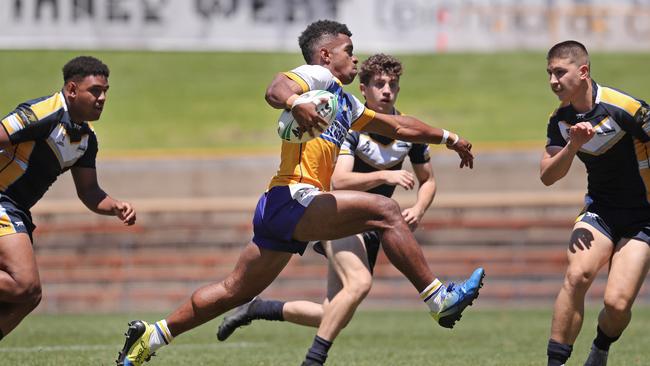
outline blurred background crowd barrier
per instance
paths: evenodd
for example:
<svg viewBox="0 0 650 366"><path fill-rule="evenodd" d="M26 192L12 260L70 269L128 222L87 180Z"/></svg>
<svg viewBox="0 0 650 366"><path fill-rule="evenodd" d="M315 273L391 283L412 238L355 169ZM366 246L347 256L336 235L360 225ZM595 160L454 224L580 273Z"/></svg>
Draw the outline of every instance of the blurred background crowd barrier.
<svg viewBox="0 0 650 366"><path fill-rule="evenodd" d="M295 36L311 21L323 18L335 19L349 24L361 52L371 52L379 48L385 52L437 52L441 51L546 49L550 43L560 39L579 39L590 45L592 50L647 50L650 45L650 0L329 0L5 0L0 3L0 48L51 48L185 50L272 50L295 51Z"/></svg>

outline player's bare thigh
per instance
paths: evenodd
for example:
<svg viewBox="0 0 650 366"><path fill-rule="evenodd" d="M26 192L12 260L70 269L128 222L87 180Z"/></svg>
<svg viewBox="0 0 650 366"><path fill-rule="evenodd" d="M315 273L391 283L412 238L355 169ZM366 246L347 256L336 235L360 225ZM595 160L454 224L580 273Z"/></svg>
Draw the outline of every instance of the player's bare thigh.
<svg viewBox="0 0 650 366"><path fill-rule="evenodd" d="M40 279L31 241L28 235L24 233L17 233L13 234L0 236L0 302L6 301L13 302L16 296L34 289L40 288Z"/></svg>
<svg viewBox="0 0 650 366"><path fill-rule="evenodd" d="M379 195L356 191L348 191L342 190L319 194L312 201L294 230L294 239L302 241L336 239L349 236L373 229L386 228L386 218L401 218L399 207L396 202L389 198Z"/></svg>
<svg viewBox="0 0 650 366"><path fill-rule="evenodd" d="M636 297L648 273L650 266L650 245L642 240L624 238L620 240L611 259L611 263L605 295L605 299L606 303L615 304L620 301L622 308L629 308Z"/></svg>
<svg viewBox="0 0 650 366"><path fill-rule="evenodd" d="M325 242L324 246L329 263L328 272L328 298L331 299L343 286L357 288L362 288L369 287L371 280L371 276L365 246L361 235L354 235L346 238Z"/></svg>
<svg viewBox="0 0 650 366"><path fill-rule="evenodd" d="M605 235L589 224L584 222L578 222L574 225L567 253L569 264L568 272L573 272L577 274L583 274L590 277L595 275L602 266L609 261L614 249L614 243Z"/></svg>

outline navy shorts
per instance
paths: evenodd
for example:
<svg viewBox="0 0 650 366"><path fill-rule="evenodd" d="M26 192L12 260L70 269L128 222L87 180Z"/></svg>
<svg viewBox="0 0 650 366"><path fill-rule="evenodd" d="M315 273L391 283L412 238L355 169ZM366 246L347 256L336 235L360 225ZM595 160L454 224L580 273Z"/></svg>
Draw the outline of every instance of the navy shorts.
<svg viewBox="0 0 650 366"><path fill-rule="evenodd" d="M0 236L3 236L18 233L27 233L32 241L32 234L35 228L29 211L25 211L21 209L9 198L0 195Z"/></svg>
<svg viewBox="0 0 650 366"><path fill-rule="evenodd" d="M615 245L623 238L627 238L639 240L650 244L650 208L618 208L602 206L596 203L590 203L577 218L575 222L584 222L592 226L609 238Z"/></svg>
<svg viewBox="0 0 650 366"><path fill-rule="evenodd" d="M373 273L377 258L380 245L380 235L378 231L369 231L361 234L366 250L368 259L369 269L371 273ZM313 250L322 255L327 256L321 240L313 244Z"/></svg>
<svg viewBox="0 0 650 366"><path fill-rule="evenodd" d="M254 232L253 241L259 247L272 250L294 253L303 254L308 243L293 239L293 234L296 226L314 197L321 192L316 187L306 184L294 184L287 186L279 186L273 187L261 196L258 202L253 220L253 228Z"/></svg>

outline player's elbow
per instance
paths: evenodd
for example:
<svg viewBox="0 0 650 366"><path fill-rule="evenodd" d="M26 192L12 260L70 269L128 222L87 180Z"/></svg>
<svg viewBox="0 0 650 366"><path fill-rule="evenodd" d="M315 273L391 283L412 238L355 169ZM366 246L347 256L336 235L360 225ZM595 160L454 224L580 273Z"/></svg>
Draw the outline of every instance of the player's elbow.
<svg viewBox="0 0 650 366"><path fill-rule="evenodd" d="M553 178L543 174L541 176L540 174L540 179L545 186L550 186L554 184L557 180L558 179L553 179Z"/></svg>
<svg viewBox="0 0 650 366"><path fill-rule="evenodd" d="M284 108L285 100L281 97L282 92L286 87L285 83L287 78L283 74L279 73L275 77L271 83L270 83L265 92L265 99L267 103L271 106L275 108Z"/></svg>
<svg viewBox="0 0 650 366"><path fill-rule="evenodd" d="M265 101L271 106L275 106L276 104L277 99L274 95L272 89L271 91L271 87L268 87L265 93Z"/></svg>
<svg viewBox="0 0 650 366"><path fill-rule="evenodd" d="M339 178L341 177L332 176L331 185L332 186L332 190L339 190L346 189L344 179Z"/></svg>

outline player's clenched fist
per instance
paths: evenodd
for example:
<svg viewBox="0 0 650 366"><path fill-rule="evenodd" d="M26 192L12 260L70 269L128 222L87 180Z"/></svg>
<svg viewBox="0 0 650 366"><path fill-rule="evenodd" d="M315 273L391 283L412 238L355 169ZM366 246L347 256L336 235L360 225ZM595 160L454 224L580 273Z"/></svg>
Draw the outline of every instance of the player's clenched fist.
<svg viewBox="0 0 650 366"><path fill-rule="evenodd" d="M591 123L587 122L580 122L573 126L569 130L569 137L570 139L569 144L571 144L578 148L588 142L595 135L595 131Z"/></svg>

